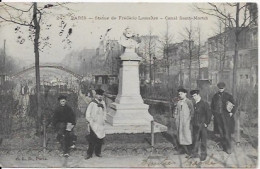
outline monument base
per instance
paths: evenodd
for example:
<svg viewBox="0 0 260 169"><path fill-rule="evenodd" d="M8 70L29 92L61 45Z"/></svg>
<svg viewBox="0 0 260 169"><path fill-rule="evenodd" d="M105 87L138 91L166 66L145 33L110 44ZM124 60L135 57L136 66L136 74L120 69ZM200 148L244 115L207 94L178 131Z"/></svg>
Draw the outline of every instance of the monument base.
<svg viewBox="0 0 260 169"><path fill-rule="evenodd" d="M107 115L107 122L111 124L113 126L132 125L150 125L150 122L153 121L153 117L149 114L148 110L149 106L148 105L139 103L140 104L120 104L113 102L110 106L110 110L108 114Z"/></svg>
<svg viewBox="0 0 260 169"><path fill-rule="evenodd" d="M143 133L151 133L151 122L150 125L122 125L112 126L111 124L107 123L105 125L105 130L106 134L115 134L126 133L130 134ZM167 127L163 125L156 122L154 122L154 133L165 132L167 131Z"/></svg>
<svg viewBox="0 0 260 169"><path fill-rule="evenodd" d="M110 110L108 114L107 115L106 132L107 134L120 133L151 133L151 122L155 119L150 115L148 111L149 105L143 104L120 104L113 102L110 106ZM161 124L155 122L154 128L154 132L163 132L167 131L167 127Z"/></svg>

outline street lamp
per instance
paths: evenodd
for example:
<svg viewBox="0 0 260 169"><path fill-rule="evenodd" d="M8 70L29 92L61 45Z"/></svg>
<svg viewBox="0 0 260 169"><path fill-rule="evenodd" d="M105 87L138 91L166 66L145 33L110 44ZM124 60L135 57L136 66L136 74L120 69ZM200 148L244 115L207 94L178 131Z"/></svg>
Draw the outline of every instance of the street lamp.
<svg viewBox="0 0 260 169"><path fill-rule="evenodd" d="M156 59L158 59L154 56L156 55L153 55L153 62L154 74L154 78L153 76L154 82L154 86L155 84L155 69L156 65L155 62L156 64Z"/></svg>

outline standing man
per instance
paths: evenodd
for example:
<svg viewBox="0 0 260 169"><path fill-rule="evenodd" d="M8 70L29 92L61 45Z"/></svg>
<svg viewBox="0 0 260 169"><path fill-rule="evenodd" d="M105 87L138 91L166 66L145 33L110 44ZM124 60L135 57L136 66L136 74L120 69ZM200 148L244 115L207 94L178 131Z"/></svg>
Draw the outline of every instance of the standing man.
<svg viewBox="0 0 260 169"><path fill-rule="evenodd" d="M88 124L89 122L90 127L89 142L89 146L87 151L87 155L85 159L88 159L92 157L94 150L97 157L102 157L101 154L101 150L103 142L103 140L105 136L105 128L106 112L106 108L105 103L103 100L103 95L104 91L102 89L98 89L96 90L95 91L95 96L94 94L95 99L89 104L87 109L86 112L86 117Z"/></svg>
<svg viewBox="0 0 260 169"><path fill-rule="evenodd" d="M58 134L57 137L58 141L62 144L61 145L63 151L63 155L64 157L68 157L69 155L69 150L70 146L76 146L72 143L75 142L75 137L76 137L73 132L73 129L76 123L76 117L71 107L66 104L67 100L67 97L63 95L62 95L58 97L58 98L60 105L55 109L54 114L53 120L53 124Z"/></svg>
<svg viewBox="0 0 260 169"><path fill-rule="evenodd" d="M231 134L234 133L234 114L236 110L235 102L231 94L225 92L225 84L226 83L220 82L216 85L219 89L219 91L213 96L211 104L211 107L214 118L214 131L218 131L219 132L223 148L226 153L231 154Z"/></svg>
<svg viewBox="0 0 260 169"><path fill-rule="evenodd" d="M191 123L190 123L194 113L194 109L193 106L192 101L187 98L187 90L185 89L178 89L178 92L180 100L177 103L174 115L176 119L177 137L179 144L182 145L185 151L189 156L190 154L190 146L192 143L192 136Z"/></svg>
<svg viewBox="0 0 260 169"><path fill-rule="evenodd" d="M198 152L200 141L201 143L200 148L201 152L200 159L202 161L206 160L207 154L207 128L210 122L212 114L211 113L209 109L209 106L207 102L201 99L201 97L199 93L199 90L191 90L190 93L195 102L194 103L194 116L192 120L193 122L193 140L194 140L193 144L192 157L196 157L198 156Z"/></svg>

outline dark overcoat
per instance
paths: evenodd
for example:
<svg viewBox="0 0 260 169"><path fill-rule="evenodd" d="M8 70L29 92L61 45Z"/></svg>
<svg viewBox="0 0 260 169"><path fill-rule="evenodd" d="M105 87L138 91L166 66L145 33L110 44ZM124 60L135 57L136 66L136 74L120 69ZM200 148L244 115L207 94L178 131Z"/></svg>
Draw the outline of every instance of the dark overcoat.
<svg viewBox="0 0 260 169"><path fill-rule="evenodd" d="M75 114L70 106L66 105L64 106L60 106L60 105L55 109L53 119L53 124L55 128L57 128L59 124L63 124L64 129L66 125L68 123L72 123L74 126L76 123L76 118Z"/></svg>
<svg viewBox="0 0 260 169"><path fill-rule="evenodd" d="M223 119L224 123L221 124L225 125L227 125L222 127L227 128L228 128L231 133L234 133L234 128L235 124L234 117L234 113L236 112L236 105L232 95L226 92L218 92L213 96L211 104L211 108L214 118L214 133L219 133L218 127L218 123L216 119ZM235 105L231 112L233 115L230 117L229 113L227 109L227 103L228 101Z"/></svg>
<svg viewBox="0 0 260 169"><path fill-rule="evenodd" d="M209 108L209 104L203 100L200 100L200 101L194 104L194 116L192 121L193 125L197 126L201 126L200 125L205 123L205 124L209 125L209 122L210 124L212 114Z"/></svg>

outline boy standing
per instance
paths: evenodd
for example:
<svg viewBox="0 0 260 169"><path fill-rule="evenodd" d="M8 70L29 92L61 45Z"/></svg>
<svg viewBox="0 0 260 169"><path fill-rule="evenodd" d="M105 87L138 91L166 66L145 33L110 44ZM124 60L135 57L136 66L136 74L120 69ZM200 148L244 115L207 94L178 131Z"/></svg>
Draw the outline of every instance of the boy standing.
<svg viewBox="0 0 260 169"><path fill-rule="evenodd" d="M200 160L202 161L206 160L207 154L207 128L210 122L212 114L210 112L208 103L201 99L201 97L199 94L199 90L191 90L190 93L195 102L194 105L194 116L192 122L193 120L193 140L194 140L192 153L192 157L197 157L198 155L198 150L200 142L201 142L201 148L200 146L201 152Z"/></svg>

